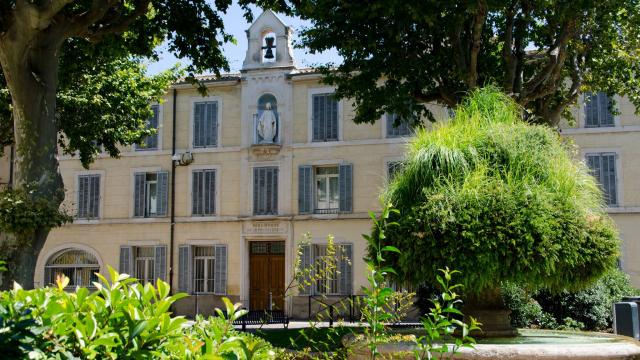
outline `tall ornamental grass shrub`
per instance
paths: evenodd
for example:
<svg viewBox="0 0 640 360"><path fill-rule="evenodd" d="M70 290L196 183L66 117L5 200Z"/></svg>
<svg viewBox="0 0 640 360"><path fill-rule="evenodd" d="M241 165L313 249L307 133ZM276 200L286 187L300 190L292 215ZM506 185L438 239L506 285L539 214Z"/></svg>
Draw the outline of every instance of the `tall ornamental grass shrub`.
<svg viewBox="0 0 640 360"><path fill-rule="evenodd" d="M384 200L393 204L401 213L393 218L400 226L387 230L385 244L397 246L402 252L394 257L393 267L402 271L402 275L417 284L430 280L439 268L452 267L463 273L462 283L467 293L480 293L486 290L499 288L501 281L509 281L533 288L544 288L556 291L581 288L593 282L614 265L618 256L619 238L613 223L603 210L603 198L598 185L583 162L575 160L572 148L563 141L556 131L544 126L530 125L523 121L521 108L506 96L495 89L487 88L474 91L458 109L452 121L436 124L432 130L420 130L409 144L404 166L384 191Z"/></svg>

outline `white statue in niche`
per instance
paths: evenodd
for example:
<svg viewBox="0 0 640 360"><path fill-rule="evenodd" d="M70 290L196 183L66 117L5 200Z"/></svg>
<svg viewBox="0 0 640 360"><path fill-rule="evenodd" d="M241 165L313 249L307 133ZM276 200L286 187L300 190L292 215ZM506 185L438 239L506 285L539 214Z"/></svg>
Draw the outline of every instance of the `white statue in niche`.
<svg viewBox="0 0 640 360"><path fill-rule="evenodd" d="M277 121L276 116L271 107L271 103L267 102L265 105L265 109L261 114L257 122L257 128L258 134L260 138L260 143L274 143L277 132Z"/></svg>

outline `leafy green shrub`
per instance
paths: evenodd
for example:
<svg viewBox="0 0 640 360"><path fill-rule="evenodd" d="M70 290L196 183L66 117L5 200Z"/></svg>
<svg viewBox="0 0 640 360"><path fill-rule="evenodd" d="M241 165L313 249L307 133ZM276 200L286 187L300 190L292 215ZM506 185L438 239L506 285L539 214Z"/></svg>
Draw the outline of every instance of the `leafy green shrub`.
<svg viewBox="0 0 640 360"><path fill-rule="evenodd" d="M525 284L530 288L577 289L589 285L614 265L618 255L619 239L613 223L603 210L601 190L584 163L573 160L570 150L555 131L547 127L530 125L522 121L521 108L499 91L490 88L474 91L456 111L456 116L450 122L437 123L432 131L420 130L410 144L403 168L388 185L383 198L400 210L400 215L393 215L390 220L400 225L387 230L384 245L394 245L403 252L391 257L393 267L415 284L430 281L439 268L453 267L463 273L461 281L467 293L478 293L498 286L503 281Z"/></svg>
<svg viewBox="0 0 640 360"><path fill-rule="evenodd" d="M238 308L239 304L233 305L225 298L227 315L206 320L199 318L192 327L185 326L186 320L182 317L173 317L169 311L171 305L186 294L170 295L169 284L158 280L156 288L150 284L142 285L134 279L125 274L119 274L109 267L111 282L98 273L100 283L93 283L97 289L93 293L85 288L77 288L75 292L65 292L69 278L58 278L57 287L25 290L16 285L14 290L0 293L0 354L11 354L11 358L26 358L37 359L60 358L105 359L128 358L209 359L220 357L235 359L267 359L273 357L273 352L269 344L255 337L239 334L233 329L232 322L243 314Z"/></svg>
<svg viewBox="0 0 640 360"><path fill-rule="evenodd" d="M554 329L569 328L587 330L605 330L612 327L612 307L613 303L620 301L621 297L638 294L638 290L633 288L630 284L628 275L618 270L613 270L608 272L592 286L576 292L572 292L565 290L555 293L545 290L529 292L518 286L510 283L503 286L503 296L507 305L512 310L511 319L513 325L519 327L536 327Z"/></svg>

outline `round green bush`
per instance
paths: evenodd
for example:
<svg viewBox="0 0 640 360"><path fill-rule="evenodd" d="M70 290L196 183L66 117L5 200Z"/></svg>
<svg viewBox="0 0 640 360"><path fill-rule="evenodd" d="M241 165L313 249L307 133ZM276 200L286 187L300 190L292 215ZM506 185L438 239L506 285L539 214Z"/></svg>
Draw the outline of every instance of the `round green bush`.
<svg viewBox="0 0 640 360"><path fill-rule="evenodd" d="M619 240L615 227L604 211L601 190L583 162L574 161L571 146L562 140L557 132L547 127L527 124L522 119L521 109L510 99L495 89L488 88L475 91L456 110L456 117L450 121L436 124L432 130L419 130L409 145L403 168L385 190L383 198L401 211L393 220L399 224L386 230L386 242L399 248L403 252L391 261L404 277L417 284L429 281L438 270L447 267L462 271L462 282L467 292L476 293L499 287L502 281L511 281L532 288L544 288L552 290L577 289L588 285L613 266L618 256Z"/></svg>

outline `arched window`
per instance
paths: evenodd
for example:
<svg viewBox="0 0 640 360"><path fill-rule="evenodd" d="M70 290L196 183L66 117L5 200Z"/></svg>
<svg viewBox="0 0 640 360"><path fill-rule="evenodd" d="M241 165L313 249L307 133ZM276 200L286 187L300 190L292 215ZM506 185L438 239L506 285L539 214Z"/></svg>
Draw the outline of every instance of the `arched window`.
<svg viewBox="0 0 640 360"><path fill-rule="evenodd" d="M273 31L269 30L264 30L262 37L262 54L261 59L263 63L275 62L277 58L276 47L276 35Z"/></svg>
<svg viewBox="0 0 640 360"><path fill-rule="evenodd" d="M100 266L98 261L95 256L85 251L77 249L66 249L55 254L48 260L45 266L45 284L55 284L56 278L60 275L66 275L70 280L68 287L74 287L78 286L85 287L93 287L93 282L98 281L96 273L100 271Z"/></svg>
<svg viewBox="0 0 640 360"><path fill-rule="evenodd" d="M271 94L264 94L258 99L257 108L257 114L255 114L255 144L268 144L279 143L279 117L277 109L277 100L275 96Z"/></svg>

